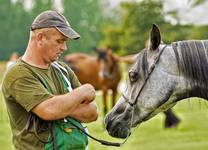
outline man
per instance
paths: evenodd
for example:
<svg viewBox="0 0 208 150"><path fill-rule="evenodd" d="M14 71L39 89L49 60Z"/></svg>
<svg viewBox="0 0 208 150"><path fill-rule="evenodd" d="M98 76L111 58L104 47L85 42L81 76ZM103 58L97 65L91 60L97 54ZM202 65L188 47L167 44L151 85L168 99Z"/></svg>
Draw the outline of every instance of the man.
<svg viewBox="0 0 208 150"><path fill-rule="evenodd" d="M95 96L95 90L89 83L81 86L75 75L68 66L61 62L56 62L62 53L67 49L66 42L69 39L77 39L80 37L78 33L73 30L64 16L55 11L48 10L43 12L36 17L31 26L30 37L26 51L20 60L6 72L3 82L2 89L8 111L13 137L13 141L15 149L28 150L50 149L47 144L51 142L53 143L53 149L68 149L70 148L63 148L59 147L60 139L63 136L56 137L59 133L58 129L62 129L70 119L76 122L91 122L96 120L98 116L96 104L94 100ZM74 129L69 127L63 130L66 132L61 131L61 135L67 133L65 132L75 133L70 130ZM77 148L78 149L85 149L86 145L85 142L84 146ZM70 82L66 89L65 83L69 83L66 80ZM38 127L43 125L46 124L46 128ZM50 132L55 130L55 134ZM66 139L68 143L71 141ZM50 125L52 121L52 128ZM65 144L61 146L68 146ZM70 149L76 149L75 147Z"/></svg>

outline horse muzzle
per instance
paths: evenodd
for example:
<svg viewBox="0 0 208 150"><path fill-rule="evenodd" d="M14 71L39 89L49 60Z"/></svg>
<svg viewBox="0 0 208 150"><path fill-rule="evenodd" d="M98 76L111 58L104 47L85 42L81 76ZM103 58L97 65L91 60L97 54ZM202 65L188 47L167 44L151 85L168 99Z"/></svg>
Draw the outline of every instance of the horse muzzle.
<svg viewBox="0 0 208 150"><path fill-rule="evenodd" d="M109 135L113 136L111 137L121 138L123 139L128 137L131 133L130 132L130 127L129 129L126 125L125 127L125 124L119 121L114 121L110 119L109 118L108 114L105 119L105 124L107 132L108 130Z"/></svg>

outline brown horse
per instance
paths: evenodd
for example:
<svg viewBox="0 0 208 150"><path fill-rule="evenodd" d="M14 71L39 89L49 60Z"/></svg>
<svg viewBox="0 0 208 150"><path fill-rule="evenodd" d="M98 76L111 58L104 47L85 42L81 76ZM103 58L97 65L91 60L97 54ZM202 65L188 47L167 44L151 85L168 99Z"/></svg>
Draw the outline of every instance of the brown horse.
<svg viewBox="0 0 208 150"><path fill-rule="evenodd" d="M93 56L81 53L76 53L67 55L64 57L64 61L68 63L74 71L77 76L79 80L82 84L86 83L90 83L94 86L96 90L102 90L103 98L103 104L104 116L107 112L107 96L109 91L111 90L112 92L112 105L114 106L116 102L117 89L119 82L121 79L121 73L117 57L113 55L111 50L110 49L106 50L102 49L96 49L98 53L98 57Z"/></svg>

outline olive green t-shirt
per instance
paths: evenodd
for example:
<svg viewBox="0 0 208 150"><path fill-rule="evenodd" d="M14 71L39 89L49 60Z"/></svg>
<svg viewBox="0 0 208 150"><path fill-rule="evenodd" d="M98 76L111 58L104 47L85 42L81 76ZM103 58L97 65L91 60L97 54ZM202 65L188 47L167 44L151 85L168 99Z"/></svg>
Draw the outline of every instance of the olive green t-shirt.
<svg viewBox="0 0 208 150"><path fill-rule="evenodd" d="M13 136L13 142L15 149L20 150L40 150L44 148L44 143L42 143L37 139L35 135L31 133L26 132L28 133L22 132L28 120L30 112L35 106L48 99L56 95L63 94L67 92L64 88L63 79L61 78L61 74L59 70L52 65L49 66L48 69L43 69L36 67L32 66L28 64L22 60L19 60L14 66L9 69L5 74L2 85L2 89L6 104L9 118L12 132ZM71 83L73 89L81 85L80 84L77 78L73 72L66 64L62 62L57 62L61 65L66 69L68 73L63 72L68 78ZM49 130L39 135L43 139L48 139L49 135ZM46 81L51 89L49 90L45 88L42 81ZM52 93L48 92L52 90Z"/></svg>

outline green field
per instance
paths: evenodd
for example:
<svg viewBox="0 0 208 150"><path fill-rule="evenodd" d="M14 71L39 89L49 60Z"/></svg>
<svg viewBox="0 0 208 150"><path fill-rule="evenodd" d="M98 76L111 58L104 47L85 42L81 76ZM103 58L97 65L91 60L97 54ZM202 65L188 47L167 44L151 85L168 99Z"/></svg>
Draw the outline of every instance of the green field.
<svg viewBox="0 0 208 150"><path fill-rule="evenodd" d="M137 128L133 130L133 133L125 144L120 148L116 148L103 146L98 143L94 141L90 140L89 145L89 150L142 150L207 150L208 148L208 102L200 100L196 98L194 99L179 102L174 108L174 110L181 120L182 120L178 127L173 129L163 129L163 122L164 118L163 114L160 114L155 117L147 122L142 124ZM11 136L8 118L2 95L0 91L0 150L12 150ZM117 139L109 137L107 133L103 127L103 119L101 111L102 108L100 96L97 96L96 100L99 107L100 113L98 120L96 122L88 124L87 125L91 134L99 138L103 138L111 141L118 142L118 141L122 142L122 140ZM5 65L1 63L0 68L1 73L3 74ZM2 75L0 75L0 82L2 79Z"/></svg>

